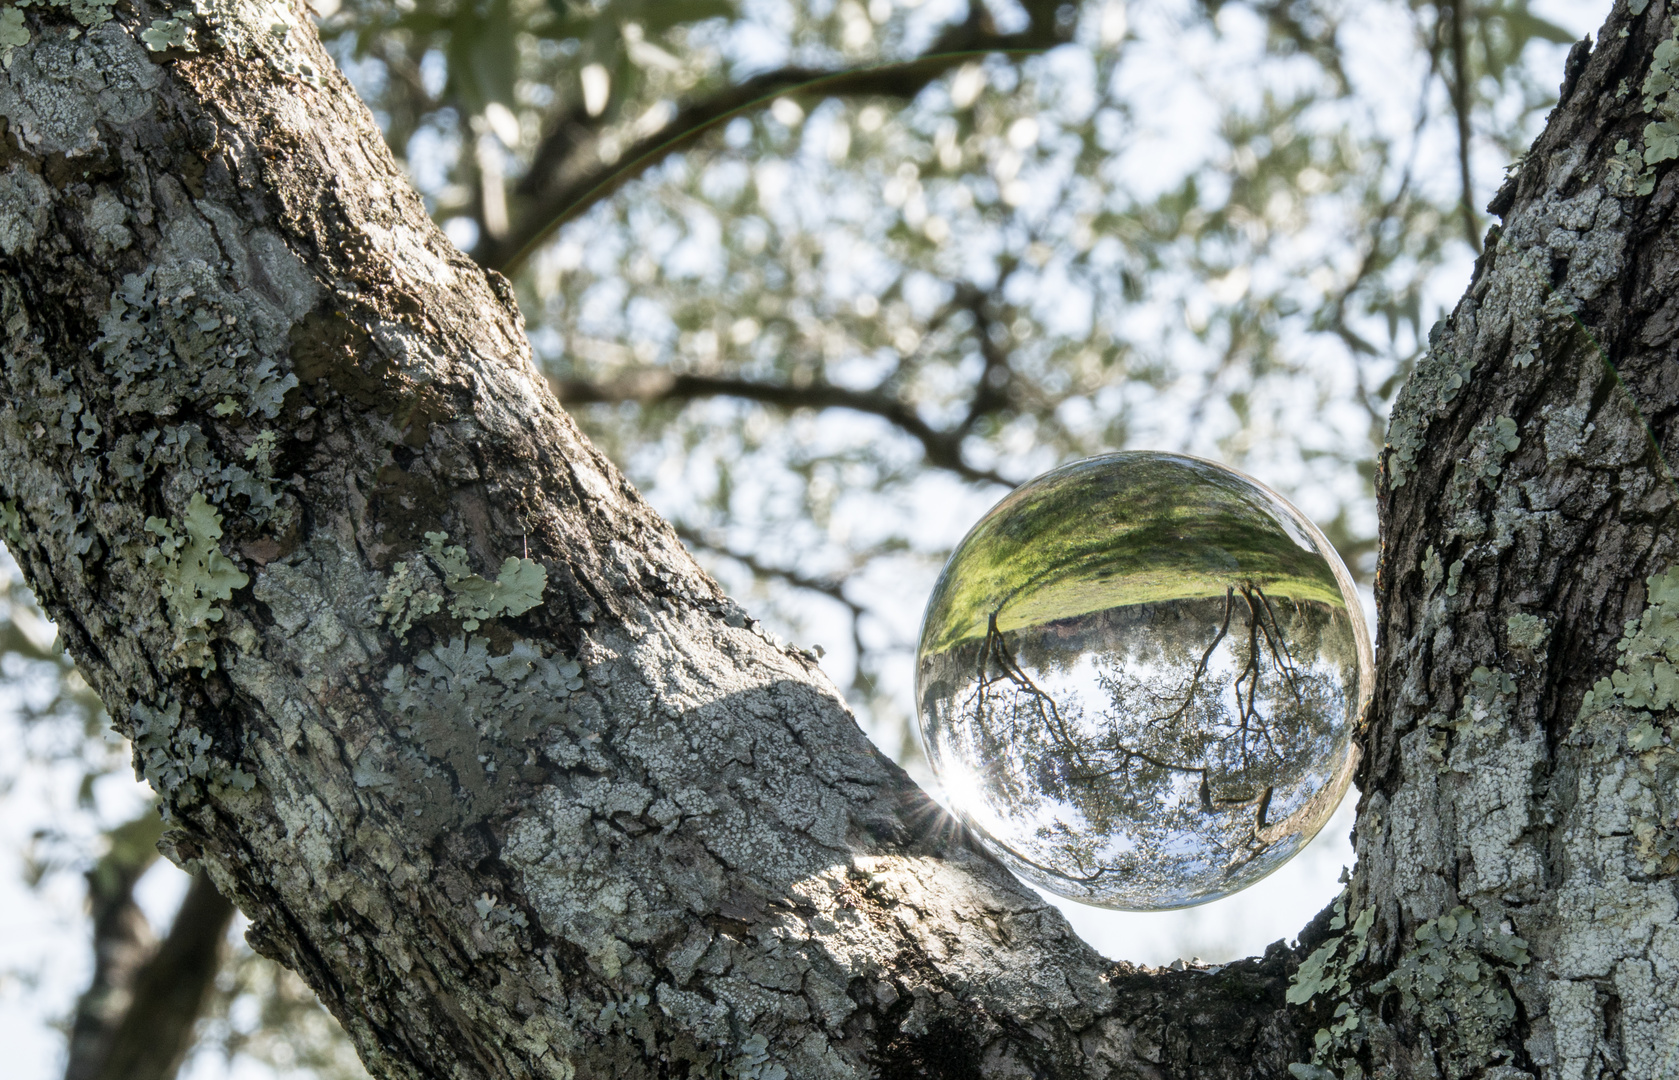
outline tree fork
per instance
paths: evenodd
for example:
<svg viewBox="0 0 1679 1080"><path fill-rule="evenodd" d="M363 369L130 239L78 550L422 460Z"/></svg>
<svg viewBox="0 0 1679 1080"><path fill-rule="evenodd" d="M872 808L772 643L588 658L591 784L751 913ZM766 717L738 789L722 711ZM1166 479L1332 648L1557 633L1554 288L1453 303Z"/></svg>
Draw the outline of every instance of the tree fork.
<svg viewBox="0 0 1679 1080"><path fill-rule="evenodd" d="M301 972L382 1076L1283 1076L1360 1067L1368 1075L1658 1075L1661 1048L1678 1044L1672 871L1630 862L1665 836L1657 775L1671 712L1640 711L1612 688L1577 722L1582 691L1617 668L1623 624L1668 594L1642 584L1673 563L1672 508L1652 436L1671 458L1675 404L1663 301L1667 211L1679 182L1657 163L1650 197L1617 136L1641 144L1641 96L1613 97L1617 78L1641 86L1670 15L1660 1L1637 19L1620 10L1523 170L1470 292L1404 394L1384 464L1383 650L1350 892L1287 949L1212 971L1149 972L1102 961L1052 911L982 854L859 732L834 689L803 655L765 639L559 408L531 363L509 287L448 247L299 12L233 3L182 24L164 10L32 7L0 82L0 333L0 498L23 522L8 543L166 805L168 854L205 872L252 919L252 944ZM1603 342L1623 381L1554 321L1570 308Z"/></svg>
<svg viewBox="0 0 1679 1080"><path fill-rule="evenodd" d="M693 563L670 530L572 426L532 365L509 287L450 248L394 166L375 126L295 11L232 4L186 22L143 8L79 24L57 8L31 8L0 88L8 141L0 190L0 308L7 340L0 424L0 496L22 521L12 541L21 565L164 801L170 857L203 871L252 918L252 945L301 972L382 1076L1003 1074L1083 1075L1132 1066L1206 1076L1282 1076L1305 1044L1282 1010L1287 951L1213 972L1123 973L1076 940L1061 917L982 854L861 734L829 681L799 652L772 643Z"/></svg>

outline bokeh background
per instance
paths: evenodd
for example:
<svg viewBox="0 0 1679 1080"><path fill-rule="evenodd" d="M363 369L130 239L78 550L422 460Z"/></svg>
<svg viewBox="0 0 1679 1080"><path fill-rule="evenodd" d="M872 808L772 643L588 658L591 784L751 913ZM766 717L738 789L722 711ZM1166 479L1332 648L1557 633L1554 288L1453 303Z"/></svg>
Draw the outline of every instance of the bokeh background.
<svg viewBox="0 0 1679 1080"><path fill-rule="evenodd" d="M1069 459L1123 447L1187 451L1238 467L1283 492L1326 531L1367 593L1377 545L1371 475L1388 408L1434 322L1461 292L1489 221L1482 209L1553 105L1568 45L1602 23L1610 0L320 0L312 2L319 30L451 240L514 282L538 359L566 405L747 609L788 640L825 647L824 665L875 742L931 786L911 728L913 653L922 605L947 551L1010 486ZM170 932L189 879L157 856L150 792L134 782L129 757L7 559L0 610L0 1025L8 1077L64 1076L70 1027L128 1007L119 987L96 985L94 956L120 945L140 967ZM231 917L181 1074L192 1079L363 1076L343 1036L298 980L246 949ZM1078 932L1109 957L1143 963L1230 960L1291 936L1340 889L1352 799L1315 843L1281 872L1226 901L1180 912L1133 916L1062 904Z"/></svg>

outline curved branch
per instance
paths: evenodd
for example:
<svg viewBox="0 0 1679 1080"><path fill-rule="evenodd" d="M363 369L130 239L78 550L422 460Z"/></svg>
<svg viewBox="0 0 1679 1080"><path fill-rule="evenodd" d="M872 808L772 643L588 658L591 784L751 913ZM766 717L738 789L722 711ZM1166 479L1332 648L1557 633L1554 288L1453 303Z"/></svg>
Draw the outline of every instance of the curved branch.
<svg viewBox="0 0 1679 1080"><path fill-rule="evenodd" d="M855 618L864 611L863 606L845 595L843 588L844 578L816 578L791 569L770 564L752 554L738 551L679 523L674 523L676 534L691 547L708 551L744 566L756 576L778 580L797 589L816 593L836 601L847 608Z"/></svg>
<svg viewBox="0 0 1679 1080"><path fill-rule="evenodd" d="M584 380L550 380L561 403L572 405L634 401L644 404L687 401L712 397L734 397L788 409L841 408L881 417L922 443L929 464L955 473L967 480L1013 487L1016 483L993 471L981 469L967 463L961 452L961 435L937 430L921 418L911 405L878 390L858 391L823 383L797 386L730 377L648 371L617 382L597 383Z"/></svg>
<svg viewBox="0 0 1679 1080"><path fill-rule="evenodd" d="M54 229L92 214L93 187L34 180L43 160L19 146L9 175L45 205L0 257L0 492L23 519L17 559L162 797L172 858L197 863L251 918L251 946L301 973L379 1076L919 1075L937 1077L1165 1075L1282 1078L1308 1049L1307 1030L1283 1002L1294 953L1201 973L1118 970L1077 939L1059 914L1001 869L866 739L835 689L799 655L749 632L664 522L577 430L542 383L505 292L451 248L402 181L375 125L304 27L279 43L256 5L231 5L218 33L246 33L249 46L159 59L137 42L140 12L69 39L55 8L25 16L46 26L0 75L0 116L51 136L69 157L102 149L107 189L145 208L120 252ZM297 82L263 50L301 49L320 85ZM54 126L32 110L42 100L94 121ZM182 915L179 932L214 941L213 920ZM182 963L165 990L184 1000L198 969ZM425 567L446 539L447 581ZM897 410L829 387L834 401ZM68 54L76 80L52 82Z"/></svg>
<svg viewBox="0 0 1679 1080"><path fill-rule="evenodd" d="M601 133L587 130L575 113L558 123L536 151L532 168L515 191L521 205L505 236L483 238L472 254L481 265L512 274L552 232L721 123L746 112L766 107L778 96L796 94L826 98L865 96L911 98L944 73L977 57L999 53L1039 53L1063 42L1069 35L1040 4L1030 5L1031 23L1025 31L999 35L983 15L983 5L974 4L974 17L943 32L922 55L898 62L839 69L790 66L763 73L684 106L661 129L635 140L609 163L599 153Z"/></svg>

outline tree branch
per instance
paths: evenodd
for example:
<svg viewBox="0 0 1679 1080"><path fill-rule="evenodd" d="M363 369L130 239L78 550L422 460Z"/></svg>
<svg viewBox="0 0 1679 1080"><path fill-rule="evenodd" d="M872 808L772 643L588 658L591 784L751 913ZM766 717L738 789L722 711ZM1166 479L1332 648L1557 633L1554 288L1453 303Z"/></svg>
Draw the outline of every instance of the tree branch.
<svg viewBox="0 0 1679 1080"><path fill-rule="evenodd" d="M218 970L223 944L235 907L223 898L204 874L195 875L167 936L150 958L132 973L130 1003L108 1030L78 1042L74 1034L66 1080L172 1080L193 1041L194 1029ZM130 881L130 894L121 900L132 906ZM78 1029L83 1014L78 1009Z"/></svg>
<svg viewBox="0 0 1679 1080"><path fill-rule="evenodd" d="M1480 253L1481 243L1471 175L1471 93L1467 39L1462 10L1463 0L1451 0L1448 5L1450 44L1452 56L1452 78L1449 88L1457 126L1460 193L1460 209L1466 239L1472 250Z"/></svg>
<svg viewBox="0 0 1679 1080"><path fill-rule="evenodd" d="M948 70L988 53L1039 53L1065 41L1070 30L1057 25L1052 5L1028 4L1029 27L1019 33L999 34L992 27L982 4L974 3L969 19L944 31L922 55L900 62L841 69L790 66L766 72L679 108L674 118L658 131L635 140L610 162L603 161L599 153L601 132L588 129L583 117L575 112L557 123L535 153L532 167L515 190L519 209L505 237L482 239L472 254L481 265L513 274L541 242L560 227L720 123L769 104L776 97L791 93L823 97L873 96L911 98Z"/></svg>
<svg viewBox="0 0 1679 1080"><path fill-rule="evenodd" d="M854 617L861 614L865 608L846 596L843 589L844 578L815 578L795 570L769 564L752 554L737 551L690 527L675 522L674 527L679 537L690 546L708 551L741 564L758 576L779 580L795 588L823 595L847 607Z"/></svg>
<svg viewBox="0 0 1679 1080"><path fill-rule="evenodd" d="M966 462L961 451L962 435L937 430L923 420L911 406L878 390L856 391L826 383L796 386L729 377L648 371L611 383L597 383L584 380L551 380L556 394L564 405L636 401L645 405L723 396L755 401L787 409L842 408L884 418L923 444L927 464L950 471L968 480L1013 487L1016 483L991 470L980 469Z"/></svg>
<svg viewBox="0 0 1679 1080"><path fill-rule="evenodd" d="M88 896L93 934L94 972L88 987L79 998L70 1028L65 1080L92 1080L100 1074L115 1031L133 1002L136 977L156 948L155 936L133 897L134 886L158 856L155 845L162 826L155 808L149 805L139 817L109 832L110 848L87 873Z"/></svg>
<svg viewBox="0 0 1679 1080"><path fill-rule="evenodd" d="M675 524L676 532L690 548L708 552L725 559L739 563L760 579L778 580L796 589L811 592L834 600L846 608L850 623L852 644L855 658L850 688L854 692L866 692L869 679L864 673L863 662L866 650L861 631L861 620L866 608L844 594L844 577L815 578L797 571L767 563L753 554L739 552L679 522Z"/></svg>

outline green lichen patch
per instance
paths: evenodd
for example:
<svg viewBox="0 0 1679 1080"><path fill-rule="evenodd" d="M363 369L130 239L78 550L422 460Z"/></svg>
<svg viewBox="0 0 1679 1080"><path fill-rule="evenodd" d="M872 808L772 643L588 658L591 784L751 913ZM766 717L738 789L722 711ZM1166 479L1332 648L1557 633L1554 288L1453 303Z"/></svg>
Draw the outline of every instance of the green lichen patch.
<svg viewBox="0 0 1679 1080"><path fill-rule="evenodd" d="M253 461L257 476L265 478L272 478L272 457L277 446L278 438L276 432L271 429L263 429L246 450L244 456L247 461Z"/></svg>
<svg viewBox="0 0 1679 1080"><path fill-rule="evenodd" d="M443 575L443 586L450 594L449 613L462 621L463 630L476 630L484 619L520 615L539 605L546 586L546 569L531 559L511 556L505 559L494 582L472 573L464 547L447 545L448 535L443 532L427 532L427 553Z"/></svg>
<svg viewBox="0 0 1679 1080"><path fill-rule="evenodd" d="M1509 617L1506 624L1508 645L1512 648L1536 654L1543 649L1549 637L1550 629L1547 623L1541 618L1525 613L1519 613Z"/></svg>
<svg viewBox="0 0 1679 1080"><path fill-rule="evenodd" d="M1386 440L1387 450L1386 463L1388 484L1393 490L1404 487L1425 445L1427 430L1434 414L1453 399L1472 374L1476 362L1468 343L1460 344L1450 324L1442 319L1430 330L1428 351L1407 383L1393 412Z"/></svg>
<svg viewBox="0 0 1679 1080"><path fill-rule="evenodd" d="M0 531L8 544L16 544L22 540L23 517L13 500L0 503Z"/></svg>
<svg viewBox="0 0 1679 1080"><path fill-rule="evenodd" d="M1454 319L1463 323L1461 330L1455 321L1441 320L1430 330L1428 350L1395 405L1386 439L1386 465L1389 488L1403 488L1425 448L1427 431L1434 417L1441 414L1469 381L1475 369L1475 303L1468 300ZM1480 455L1489 459L1493 472L1486 474L1487 463L1477 463L1485 475L1497 476L1502 459L1521 445L1514 420L1502 416L1493 421L1479 448ZM1530 258L1524 254L1509 270L1523 289L1546 288ZM1531 346L1514 348L1516 362L1524 366L1533 359Z"/></svg>
<svg viewBox="0 0 1679 1080"><path fill-rule="evenodd" d="M1335 1002L1329 1024L1315 1032L1312 1062L1290 1064L1290 1073L1299 1080L1317 1080L1325 1076L1340 1080L1362 1080L1363 1071L1355 1056L1364 1038L1364 1020L1354 1001L1353 972L1368 956L1368 933L1376 917L1373 906L1362 909L1347 930L1346 910L1348 895L1345 891L1335 901L1329 929L1347 931L1331 937L1310 954L1295 973L1285 997L1290 1005L1305 1005L1320 997Z"/></svg>
<svg viewBox="0 0 1679 1080"><path fill-rule="evenodd" d="M786 1080L788 1073L786 1068L770 1059L768 1039L761 1034L754 1034L746 1039L741 1045L739 1053L725 1066L724 1075L735 1080Z"/></svg>
<svg viewBox="0 0 1679 1080"><path fill-rule="evenodd" d="M1286 1000L1292 1004L1305 1004L1322 993L1342 998L1351 992L1351 971L1364 958L1368 931L1374 919L1374 908L1366 908L1359 913L1349 934L1337 934L1310 954L1297 971L1286 994ZM1344 892L1335 902L1335 914L1330 924L1332 931L1346 928L1345 910L1346 896Z"/></svg>
<svg viewBox="0 0 1679 1080"><path fill-rule="evenodd" d="M1513 1026L1518 1011L1507 981L1507 972L1525 968L1529 962L1527 943L1508 927L1490 927L1469 908L1461 907L1421 925L1414 932L1415 944L1386 977L1370 986L1370 993L1377 996L1397 992L1407 1014L1420 1018L1444 1056L1449 1077L1467 1076L1510 1055L1500 1042Z"/></svg>
<svg viewBox="0 0 1679 1080"><path fill-rule="evenodd" d="M1420 567L1423 575L1425 591L1430 594L1443 583L1445 571L1443 562L1434 546L1430 545L1425 550Z"/></svg>
<svg viewBox="0 0 1679 1080"><path fill-rule="evenodd" d="M15 7L7 6L0 13L0 46L4 46L4 52L0 56L9 68L13 49L28 44L30 40L30 33L22 11Z"/></svg>
<svg viewBox="0 0 1679 1080"><path fill-rule="evenodd" d="M274 357L252 355L253 335L237 327L253 315L241 299L223 289L215 273L202 261L192 260L182 264L150 267L138 274L127 275L112 296L95 348L104 359L107 372L114 376L111 398L119 413L172 416L185 404L197 403L226 417L225 404L242 402L245 416L277 417L285 394L299 382L294 374L280 372ZM186 369L196 373L191 383L180 376Z"/></svg>
<svg viewBox="0 0 1679 1080"><path fill-rule="evenodd" d="M1679 565L1647 579L1648 604L1639 619L1629 621L1617 649L1622 658L1609 678L1599 680L1583 699L1579 715L1583 719L1616 705L1652 713L1671 711L1679 700Z"/></svg>
<svg viewBox="0 0 1679 1080"><path fill-rule="evenodd" d="M277 356L261 354L274 314L223 288L219 276L203 261L191 260L177 264L162 264L126 277L112 295L94 346L108 379L94 391L109 400L117 414L166 419L195 411L219 428L238 417L274 419L288 391L297 385L296 375L280 370ZM188 466L211 502L224 506L231 495L244 495L250 518L265 522L281 498L270 481L278 436L265 428L244 452L253 469L219 459L198 423L189 421L120 435L105 453L107 476L138 490L152 471L169 464ZM80 429L72 432L67 412L59 427L87 452L98 449L101 433L90 409L81 416ZM86 471L90 479L99 472L90 466Z"/></svg>
<svg viewBox="0 0 1679 1080"><path fill-rule="evenodd" d="M1617 647L1620 657L1616 670L1585 693L1578 716L1576 735L1591 740L1600 759L1625 751L1630 752L1640 781L1652 795L1633 815L1632 828L1644 873L1668 875L1679 873L1679 749L1674 745L1679 731L1679 565L1647 579L1647 605L1638 619L1629 620Z"/></svg>
<svg viewBox="0 0 1679 1080"><path fill-rule="evenodd" d="M1499 670L1478 666L1471 672L1467 691L1456 714L1432 713L1425 719L1430 733L1426 751L1442 774L1452 769L1451 755L1453 746L1460 743L1470 747L1484 746L1487 740L1498 737L1507 727L1517 687L1513 677ZM1456 768L1462 771L1473 767L1461 758Z"/></svg>
<svg viewBox="0 0 1679 1080"><path fill-rule="evenodd" d="M1493 422L1489 434L1488 459L1483 467L1483 476L1488 482L1489 486L1496 486L1495 480L1502 472L1504 458L1513 453L1520 447L1522 441L1518 434L1518 426L1511 417L1500 415Z"/></svg>
<svg viewBox="0 0 1679 1080"><path fill-rule="evenodd" d="M140 38L149 51L164 52L175 49L187 52L198 52L191 20L194 14L190 9L173 11L173 18L152 20L150 27L140 33Z"/></svg>
<svg viewBox="0 0 1679 1080"><path fill-rule="evenodd" d="M16 8L55 8L68 11L83 27L92 27L111 20L116 0L14 0Z"/></svg>
<svg viewBox="0 0 1679 1080"><path fill-rule="evenodd" d="M1647 124L1643 132L1644 143L1643 160L1647 166L1679 158L1679 17L1674 22L1674 35L1659 43L1654 51L1651 66L1641 87L1643 98L1642 103L1645 113L1656 118Z"/></svg>
<svg viewBox="0 0 1679 1080"><path fill-rule="evenodd" d="M1461 907L1415 928L1414 943L1385 977L1355 990L1352 971L1368 957L1367 935L1374 919L1374 908L1364 908L1348 932L1324 942L1299 968L1286 995L1289 1004L1304 1005L1320 997L1335 1003L1330 1023L1315 1034L1312 1061L1289 1066L1296 1080L1363 1080L1366 1074L1358 1056L1370 1031L1378 1024L1382 1000L1397 993L1407 1014L1420 1018L1452 1080L1470 1076L1510 1054L1500 1043L1513 1027L1517 1007L1508 986L1509 972L1525 968L1529 962L1528 944L1507 925L1491 928L1471 909ZM1337 902L1332 929L1345 926L1345 893Z"/></svg>
<svg viewBox="0 0 1679 1080"><path fill-rule="evenodd" d="M392 632L406 645L408 634L415 622L439 611L444 599L439 590L440 582L422 562L404 562L399 564L389 578L380 602L380 608Z"/></svg>
<svg viewBox="0 0 1679 1080"><path fill-rule="evenodd" d="M1642 154L1637 148L1632 147L1626 139L1617 140L1614 154L1606 165L1605 180L1610 193L1624 197L1642 197L1652 193L1655 185L1655 170L1651 167L1645 167Z"/></svg>
<svg viewBox="0 0 1679 1080"><path fill-rule="evenodd" d="M380 600L380 609L393 633L404 641L415 623L440 611L446 601L449 615L461 621L461 628L469 632L478 629L485 620L522 614L540 605L547 584L546 570L532 559L511 556L504 560L494 581L473 573L463 546L447 544L447 532L426 532L426 552L409 557L392 571Z"/></svg>
<svg viewBox="0 0 1679 1080"><path fill-rule="evenodd" d="M194 494L178 529L160 517L147 518L145 529L161 538L159 545L149 553L149 560L161 565L163 581L162 592L175 633L175 654L184 665L208 672L217 666L209 646L208 627L224 617L218 602L230 599L234 590L247 586L249 577L221 552L218 542L222 535L222 517L201 494Z"/></svg>
<svg viewBox="0 0 1679 1080"><path fill-rule="evenodd" d="M1674 35L1658 44L1652 56L1652 63L1641 86L1643 112L1652 118L1643 128L1639 147L1625 139L1617 140L1613 155L1605 166L1605 183L1610 193L1624 197L1643 197L1653 193L1656 180L1655 166L1679 157L1679 18L1674 18ZM1623 79L1616 98L1623 97L1627 89ZM1643 4L1639 3L1634 15L1642 12Z"/></svg>

